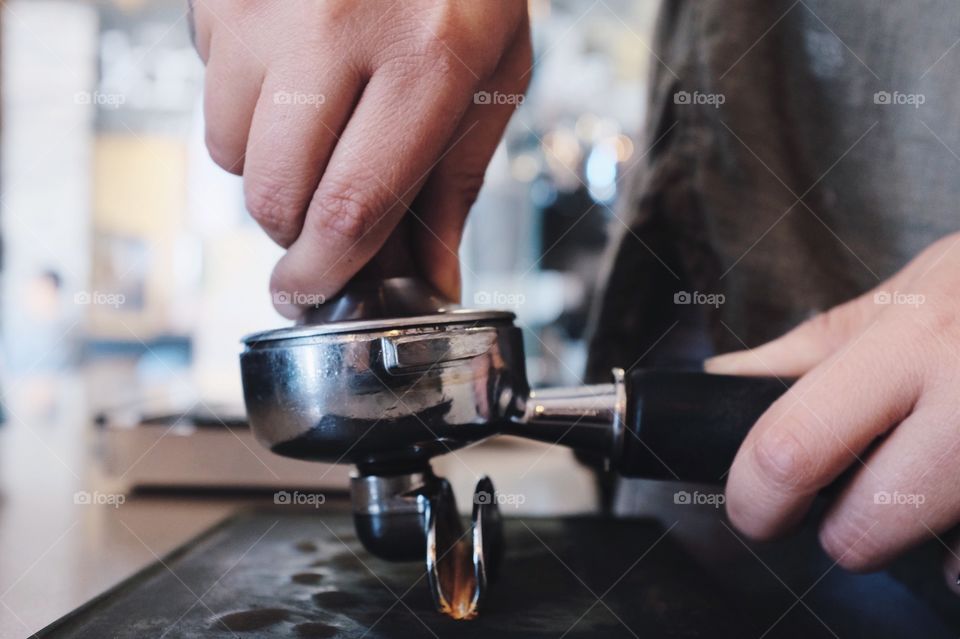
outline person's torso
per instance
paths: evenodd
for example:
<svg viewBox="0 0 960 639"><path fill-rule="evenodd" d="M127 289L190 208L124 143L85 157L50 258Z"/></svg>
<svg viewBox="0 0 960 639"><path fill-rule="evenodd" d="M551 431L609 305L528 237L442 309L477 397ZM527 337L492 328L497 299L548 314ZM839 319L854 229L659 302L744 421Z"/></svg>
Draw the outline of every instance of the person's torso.
<svg viewBox="0 0 960 639"><path fill-rule="evenodd" d="M654 58L646 154L632 175L634 182L619 214L624 224L595 326L589 375L596 377L613 365L628 367L666 361L681 351L724 351L757 345L780 334L807 317L875 287L937 238L960 229L956 202L960 193L960 40L960 5L946 0L899 2L803 0L674 0L662 6ZM707 338L697 343L698 330Z"/></svg>

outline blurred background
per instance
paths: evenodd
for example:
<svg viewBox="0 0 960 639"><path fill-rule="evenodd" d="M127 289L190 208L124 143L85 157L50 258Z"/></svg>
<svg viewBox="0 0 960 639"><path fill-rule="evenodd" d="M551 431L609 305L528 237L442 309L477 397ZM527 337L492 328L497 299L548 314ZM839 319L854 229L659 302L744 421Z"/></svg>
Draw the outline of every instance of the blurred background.
<svg viewBox="0 0 960 639"><path fill-rule="evenodd" d="M79 510L103 492L117 500L135 487L161 486L185 489L308 484L346 486L346 468L317 470L317 465L274 457L256 445L243 428L238 360L240 339L245 333L286 325L269 303L268 276L281 253L245 213L240 180L213 165L203 143L202 101L203 69L189 39L186 0L7 0L0 5L2 102L0 137L0 408L0 626L36 628L52 614L29 590L33 578L61 614L221 515L193 502L163 501L163 515L130 501L121 509ZM531 87L496 155L463 242L464 305L512 308L524 329L532 384L577 383L585 360L583 335L607 239L622 226L613 213L625 170L639 158L654 0L530 0L536 54ZM508 473L510 449L496 449L489 459L469 465L492 473L501 489L530 495L525 507L548 512L589 508L594 497L589 475L562 452L554 482L532 481L550 472L552 453L521 450L522 466ZM56 586L38 576L37 557L60 561ZM474 473L452 461L445 472L470 484Z"/></svg>

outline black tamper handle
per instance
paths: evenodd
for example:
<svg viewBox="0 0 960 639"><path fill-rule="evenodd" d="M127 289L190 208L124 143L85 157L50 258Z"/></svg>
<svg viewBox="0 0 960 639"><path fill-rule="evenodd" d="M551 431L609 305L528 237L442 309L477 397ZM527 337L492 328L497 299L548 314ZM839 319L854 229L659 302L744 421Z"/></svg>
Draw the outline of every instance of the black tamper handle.
<svg viewBox="0 0 960 639"><path fill-rule="evenodd" d="M787 390L791 382L774 378L718 375L695 371L638 370L626 378L626 422L623 437L623 453L618 465L619 472L625 476L713 483L723 483L737 451L750 429L771 404Z"/></svg>

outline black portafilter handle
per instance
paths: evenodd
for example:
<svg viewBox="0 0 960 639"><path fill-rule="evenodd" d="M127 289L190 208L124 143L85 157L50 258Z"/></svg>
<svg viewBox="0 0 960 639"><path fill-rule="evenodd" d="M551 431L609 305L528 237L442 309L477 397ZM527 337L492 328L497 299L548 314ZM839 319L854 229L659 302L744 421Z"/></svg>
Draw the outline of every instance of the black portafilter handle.
<svg viewBox="0 0 960 639"><path fill-rule="evenodd" d="M638 370L626 376L626 421L622 435L622 453L616 461L616 468L623 476L711 483L723 483L736 454L747 434L759 418L790 386L790 381L775 378L719 375L693 371Z"/></svg>

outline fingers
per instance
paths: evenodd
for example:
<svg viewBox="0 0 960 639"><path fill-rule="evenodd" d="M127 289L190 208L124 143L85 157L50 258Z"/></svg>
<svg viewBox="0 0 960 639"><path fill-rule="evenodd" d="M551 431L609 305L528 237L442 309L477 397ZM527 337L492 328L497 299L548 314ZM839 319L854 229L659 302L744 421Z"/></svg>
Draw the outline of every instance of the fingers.
<svg viewBox="0 0 960 639"><path fill-rule="evenodd" d="M486 113L476 134L467 127L458 130L478 84L485 83L498 71L519 31L527 32L526 3L453 3L418 0L384 5L348 1L239 3L216 0L195 2L196 48L210 62L206 111L210 152L220 165L243 176L248 207L270 236L289 250L274 269L272 292L305 292L328 298L379 251L458 132L475 149L472 156L459 156L442 168L424 202L425 233L405 253L417 252L425 274L449 295L459 287L456 263L448 260L458 245L464 218L479 185L480 176L507 118ZM287 317L296 317L301 309L277 307ZM438 210L447 205L453 214Z"/></svg>
<svg viewBox="0 0 960 639"><path fill-rule="evenodd" d="M851 346L829 358L799 381L764 414L746 438L734 461L727 486L727 510L732 522L749 536L760 539L771 538L789 529L802 518L815 494L833 481L851 465L876 438L906 417L920 393L919 377L909 367L917 365L899 360L887 346L891 341L886 330L876 329L859 337Z"/></svg>
<svg viewBox="0 0 960 639"><path fill-rule="evenodd" d="M957 411L952 408L944 411L951 403L926 401L898 427L870 457L843 493L832 505L821 525L820 538L824 549L843 566L854 571L866 571L878 568L911 546L951 528L956 521L955 497L960 489L960 478L956 471L956 459L960 444L956 437ZM953 571L954 583L960 571Z"/></svg>
<svg viewBox="0 0 960 639"><path fill-rule="evenodd" d="M928 248L894 276L858 298L817 315L783 336L756 348L720 355L709 359L703 364L706 371L719 374L762 375L797 377L807 372L828 356L835 352L853 336L863 330L889 307L892 294L911 289L917 278L924 278L951 252L960 245L960 239L948 236Z"/></svg>
<svg viewBox="0 0 960 639"><path fill-rule="evenodd" d="M271 282L275 300L279 291L305 291L330 297L377 252L405 212L445 148L462 117L473 90L473 78L462 71L456 60L441 64L433 60L416 68L407 61L381 67L369 82L338 144L309 206L301 233L275 268ZM300 308L277 304L277 310L287 317L298 317Z"/></svg>
<svg viewBox="0 0 960 639"><path fill-rule="evenodd" d="M253 118L244 167L244 192L248 211L271 238L284 248L290 246L299 236L307 210L362 87L360 75L348 65L337 65L329 74L310 83L311 73L269 74L263 85Z"/></svg>
<svg viewBox="0 0 960 639"><path fill-rule="evenodd" d="M709 359L704 363L704 369L708 372L720 374L772 376L781 377L799 377L837 351L872 323L884 307L876 303L876 292L896 287L903 277L899 275L865 294L811 318L784 335L757 348L720 355Z"/></svg>
<svg viewBox="0 0 960 639"><path fill-rule="evenodd" d="M442 293L452 300L460 300L460 267L458 250L466 219L482 185L486 169L498 145L504 130L521 100L528 83L524 73L529 67L532 53L529 32L521 27L511 48L505 55L493 77L481 86L452 137L452 145L434 169L413 206L413 230L414 252L420 272ZM485 96L499 96L495 99L487 100Z"/></svg>
<svg viewBox="0 0 960 639"><path fill-rule="evenodd" d="M218 165L229 172L239 175L243 172L245 152L250 128L264 76L263 68L248 56L240 43L230 36L210 39L204 93L204 116L206 132L206 144L211 157Z"/></svg>

